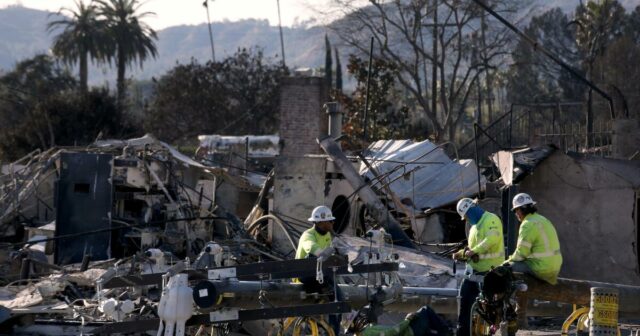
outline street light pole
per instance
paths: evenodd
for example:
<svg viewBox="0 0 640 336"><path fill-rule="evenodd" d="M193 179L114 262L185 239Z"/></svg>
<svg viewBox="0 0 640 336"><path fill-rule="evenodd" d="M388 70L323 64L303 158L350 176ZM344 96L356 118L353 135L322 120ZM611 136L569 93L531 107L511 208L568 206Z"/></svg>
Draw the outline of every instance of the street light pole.
<svg viewBox="0 0 640 336"><path fill-rule="evenodd" d="M208 4L209 0L205 0L202 5L206 8L208 24L208 28L210 41L212 56L212 61L215 62L215 54L213 38L212 29L209 11L209 7Z"/></svg>
<svg viewBox="0 0 640 336"><path fill-rule="evenodd" d="M276 0L277 2L278 15L279 23L279 30L281 46L282 60L283 68L286 68L285 55L284 43L283 38L283 34L281 20L280 4L280 0Z"/></svg>

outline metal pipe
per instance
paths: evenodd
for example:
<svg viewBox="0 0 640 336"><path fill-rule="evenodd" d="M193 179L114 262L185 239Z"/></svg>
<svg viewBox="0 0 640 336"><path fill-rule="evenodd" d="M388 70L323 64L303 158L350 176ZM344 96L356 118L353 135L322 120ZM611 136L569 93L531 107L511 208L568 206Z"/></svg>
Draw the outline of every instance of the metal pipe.
<svg viewBox="0 0 640 336"><path fill-rule="evenodd" d="M374 43L374 37L371 37L370 47L369 60L367 77L366 90L365 101L363 121L363 140L365 143L368 141L367 137L368 131L367 133L368 119L369 102L370 90L370 85L372 66L373 51Z"/></svg>
<svg viewBox="0 0 640 336"><path fill-rule="evenodd" d="M512 139L513 133L513 103L508 113L510 118L509 123L509 147L512 148L513 148L513 143Z"/></svg>
<svg viewBox="0 0 640 336"><path fill-rule="evenodd" d="M249 136L245 137L245 149L244 166L244 170L243 175L246 176L248 175L249 157Z"/></svg>
<svg viewBox="0 0 640 336"><path fill-rule="evenodd" d="M328 136L317 140L321 147L333 160L354 190L355 190L371 212L372 216L392 235L396 245L412 248L416 247L395 218L389 214L387 207L381 202L377 194L372 190L358 173L350 162L331 137Z"/></svg>
<svg viewBox="0 0 640 336"><path fill-rule="evenodd" d="M23 280L28 279L30 274L31 260L32 259L27 258L23 258L21 262L20 279Z"/></svg>
<svg viewBox="0 0 640 336"><path fill-rule="evenodd" d="M480 167L478 148L478 137L477 132L478 124L474 122L474 147L475 157L477 172L478 197L480 199L481 191Z"/></svg>
<svg viewBox="0 0 640 336"><path fill-rule="evenodd" d="M91 259L91 254L84 254L81 264L80 271L84 272L85 271L88 269L89 263Z"/></svg>
<svg viewBox="0 0 640 336"><path fill-rule="evenodd" d="M266 297L272 304L293 305L298 304L315 297L315 293L309 294L304 291L302 283L280 283L253 281L211 281L215 286L218 295L222 295L219 306L232 307L241 307L245 309L257 308L261 307L258 297L261 289L267 292ZM425 305L429 305L440 314L457 314L457 308L456 298L459 289L453 288L413 287L403 287L395 289L391 287L382 288L388 297L395 299L385 306L385 311L401 312L410 313ZM567 316L571 311L571 305L567 304L534 300L530 300L527 310L527 316ZM338 285L346 300L351 304L353 309L367 304L365 286L357 286L341 284Z"/></svg>
<svg viewBox="0 0 640 336"><path fill-rule="evenodd" d="M452 297L454 298L458 296L459 290L456 288L441 288L419 287L402 287L402 295L412 295L429 296L448 297Z"/></svg>
<svg viewBox="0 0 640 336"><path fill-rule="evenodd" d="M334 139L339 138L342 134L342 113L340 104L337 102L328 102L324 104L324 108L326 112L329 116L329 131L328 135L334 138Z"/></svg>
<svg viewBox="0 0 640 336"><path fill-rule="evenodd" d="M285 55L285 50L284 46L283 33L281 21L280 1L281 0L277 0L278 18L279 31L281 47L282 58L282 62L283 68L286 68Z"/></svg>
<svg viewBox="0 0 640 336"><path fill-rule="evenodd" d="M269 301L273 303L285 303L290 304L301 303L311 297L315 296L315 293L307 293L303 290L304 285L300 283L258 281L214 280L208 280L215 288L215 293L224 298L220 301L220 305L227 306L242 306L243 308L254 303L258 304L257 298L262 291L269 293L278 293L272 297L267 294ZM458 294L458 289L454 288L414 287L408 287L392 286L382 288L387 300L391 299L395 299L403 302L413 296L449 298L455 298ZM368 302L367 293L367 286L360 285L356 286L344 284L338 285L346 300L353 305L365 304ZM376 292L369 289L369 294Z"/></svg>
<svg viewBox="0 0 640 336"><path fill-rule="evenodd" d="M206 9L207 14L208 26L210 41L212 56L212 62L215 62L215 54L213 38L211 22L210 18L208 2L210 0L204 0L203 5Z"/></svg>

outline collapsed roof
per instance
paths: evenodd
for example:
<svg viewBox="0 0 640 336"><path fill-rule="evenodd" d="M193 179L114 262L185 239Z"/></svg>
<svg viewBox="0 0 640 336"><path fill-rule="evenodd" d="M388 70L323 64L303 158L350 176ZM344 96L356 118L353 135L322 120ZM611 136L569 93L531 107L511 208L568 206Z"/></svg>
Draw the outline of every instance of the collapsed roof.
<svg viewBox="0 0 640 336"><path fill-rule="evenodd" d="M365 155L378 174L386 176L385 183L389 183L391 190L402 200L411 200L415 210L423 210L441 207L455 202L461 198L473 196L478 193L478 177L477 166L473 160L452 160L442 148L427 140L420 142L414 142L410 140L380 140L370 145ZM374 180L374 174L365 164L361 164L360 174L369 179ZM480 186L483 190L487 180L480 175Z"/></svg>

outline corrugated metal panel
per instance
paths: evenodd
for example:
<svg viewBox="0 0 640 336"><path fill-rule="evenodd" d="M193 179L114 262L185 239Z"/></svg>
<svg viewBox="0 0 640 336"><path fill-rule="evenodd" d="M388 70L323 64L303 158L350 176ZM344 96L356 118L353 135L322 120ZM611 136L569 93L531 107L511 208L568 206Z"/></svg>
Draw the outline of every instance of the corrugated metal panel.
<svg viewBox="0 0 640 336"><path fill-rule="evenodd" d="M453 203L461 198L476 195L478 190L477 177L477 169L473 160L465 160L457 161L451 160L445 152L429 141L415 142L408 140L381 140L372 144L367 150L366 157L380 174L386 175L385 182L391 181L390 188L401 199L408 199L412 201L416 210L424 210L430 208L436 208ZM362 163L360 173L370 179L374 178L372 172ZM481 186L483 190L486 182L485 178L481 176ZM380 184L375 185L379 188Z"/></svg>

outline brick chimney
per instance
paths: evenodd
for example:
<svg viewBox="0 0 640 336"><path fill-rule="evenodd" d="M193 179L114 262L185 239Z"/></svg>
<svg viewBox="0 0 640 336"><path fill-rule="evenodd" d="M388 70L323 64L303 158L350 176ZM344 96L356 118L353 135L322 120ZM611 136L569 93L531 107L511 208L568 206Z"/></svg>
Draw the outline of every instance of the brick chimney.
<svg viewBox="0 0 640 336"><path fill-rule="evenodd" d="M280 97L280 122L279 135L283 144L280 156L302 156L306 154L319 154L323 151L316 142L316 138L326 135L328 131L328 117L322 106L328 99L328 90L323 77L289 77L283 80Z"/></svg>

